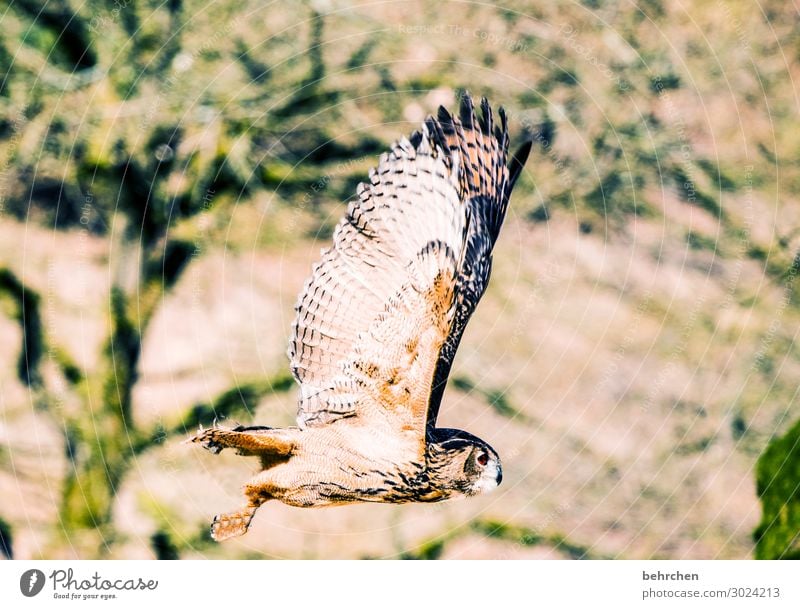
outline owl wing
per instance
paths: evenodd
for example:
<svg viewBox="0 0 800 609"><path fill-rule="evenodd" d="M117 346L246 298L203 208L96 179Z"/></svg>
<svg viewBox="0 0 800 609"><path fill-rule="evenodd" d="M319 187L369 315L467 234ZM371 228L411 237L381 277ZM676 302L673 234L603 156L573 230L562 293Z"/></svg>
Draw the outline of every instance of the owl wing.
<svg viewBox="0 0 800 609"><path fill-rule="evenodd" d="M462 336L468 322L487 287L491 270L493 248L505 217L511 193L531 150L531 142L525 143L513 156L508 167L506 162L509 142L506 117L502 107L498 113L501 120L499 126L494 125L492 111L486 99L481 101L481 117L477 118L471 97L464 95L457 119L440 106L437 119L429 118L425 125L447 143L449 149L464 158L460 180L460 190L470 220L467 229L462 260L456 279L456 298L453 322L437 359L428 407L427 428L429 432L434 429L446 383Z"/></svg>
<svg viewBox="0 0 800 609"><path fill-rule="evenodd" d="M298 302L289 351L292 373L300 385L298 424L305 428L347 420L424 433L434 404L431 391L443 386L463 328L485 287L488 274L472 277L483 268L475 257L486 254L480 242L488 238L493 244L505 211L470 201L471 193L480 192L492 181L509 177L504 165L507 140L505 125L493 135L490 111L485 103L482 127L489 148L474 151L471 142L485 143L455 119L445 120L446 111L440 109L439 120L430 118L420 131L394 145L370 174L370 182L359 186L358 197L349 203L347 213L334 230L333 247L322 252L322 260L315 265Z"/></svg>

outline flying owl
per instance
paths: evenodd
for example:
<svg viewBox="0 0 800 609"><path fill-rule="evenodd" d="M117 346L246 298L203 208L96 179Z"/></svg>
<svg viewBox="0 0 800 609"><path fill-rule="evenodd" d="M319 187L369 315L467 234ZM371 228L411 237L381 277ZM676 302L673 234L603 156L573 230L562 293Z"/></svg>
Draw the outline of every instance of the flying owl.
<svg viewBox="0 0 800 609"><path fill-rule="evenodd" d="M506 213L510 194L531 149L529 141L506 163L509 141L505 111L499 110L500 125L495 125L489 103L483 98L478 118L471 97L463 96L458 118L440 106L437 117L427 117L420 130L397 142L369 174L369 182L360 184L333 236L333 247L323 252L299 298L288 351L292 374L300 385L297 427L281 429L261 426L205 429L190 439L216 454L226 447L260 459L262 469L243 487L247 502L240 510L214 517L210 535L218 541L245 534L257 509L268 500L278 500L296 507L314 507L360 502L434 502L488 492L501 484L502 469L498 453L484 441L465 431L436 427L436 419L451 366L465 327L488 283L494 246Z"/></svg>

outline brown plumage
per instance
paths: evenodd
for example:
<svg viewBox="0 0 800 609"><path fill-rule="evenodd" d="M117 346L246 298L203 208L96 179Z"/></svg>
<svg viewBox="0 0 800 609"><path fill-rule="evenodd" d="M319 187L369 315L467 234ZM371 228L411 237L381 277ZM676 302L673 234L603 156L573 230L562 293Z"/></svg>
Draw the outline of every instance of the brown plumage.
<svg viewBox="0 0 800 609"><path fill-rule="evenodd" d="M435 428L441 397L462 333L488 283L492 250L503 221L511 191L530 151L530 143L522 147L507 168L508 132L503 110L497 127L487 100L482 100L480 117L476 116L471 97L465 95L458 119L441 107L436 118L429 117L418 132L397 142L369 175L334 231L333 246L322 254L300 296L288 351L293 375L300 385L297 428L240 427L203 429L191 439L215 453L227 447L261 458L262 470L244 488L248 504L239 511L215 517L211 534L217 541L245 533L258 506L273 498L301 508L365 501L380 502L437 501L489 491L500 483L502 472L498 455L488 444L464 431Z"/></svg>

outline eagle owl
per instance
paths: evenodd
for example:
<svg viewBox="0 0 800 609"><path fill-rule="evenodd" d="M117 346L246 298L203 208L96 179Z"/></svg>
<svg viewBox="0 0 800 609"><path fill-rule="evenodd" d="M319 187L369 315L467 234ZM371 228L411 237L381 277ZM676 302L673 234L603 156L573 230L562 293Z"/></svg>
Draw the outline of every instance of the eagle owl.
<svg viewBox="0 0 800 609"><path fill-rule="evenodd" d="M216 454L226 447L260 459L262 469L243 487L247 502L240 510L214 517L210 534L217 541L245 534L257 509L268 500L278 500L295 507L313 507L359 502L434 502L491 491L502 481L500 456L484 441L464 431L436 427L437 414L451 366L464 329L489 281L492 250L505 216L510 194L532 146L527 142L506 165L509 140L505 113L499 109L500 125L495 125L489 103L483 98L479 117L468 94L463 96L458 118L442 108L409 137L398 141L369 174L334 231L332 247L323 252L299 298L288 351L292 373L300 386L297 427L280 429L261 426L205 429L190 439Z"/></svg>

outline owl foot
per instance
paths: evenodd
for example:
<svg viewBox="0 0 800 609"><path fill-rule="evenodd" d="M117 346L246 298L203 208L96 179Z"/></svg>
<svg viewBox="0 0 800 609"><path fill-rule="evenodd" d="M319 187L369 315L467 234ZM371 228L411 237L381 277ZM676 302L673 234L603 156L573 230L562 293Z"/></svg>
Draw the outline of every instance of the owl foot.
<svg viewBox="0 0 800 609"><path fill-rule="evenodd" d="M239 511L222 514L215 516L211 526L211 536L215 541L220 542L230 538L240 536L246 533L257 509L255 506L248 506Z"/></svg>
<svg viewBox="0 0 800 609"><path fill-rule="evenodd" d="M216 427L200 430L198 434L187 441L191 443L198 443L214 454L218 454L225 448L234 448L239 454L246 455L281 457L286 457L290 455L295 446L293 441L284 436L287 430L277 430L267 427L239 427L231 429Z"/></svg>
<svg viewBox="0 0 800 609"><path fill-rule="evenodd" d="M208 450L213 454L219 454L226 445L220 442L220 428L211 428L205 430L201 429L198 433L187 441L190 443L199 443L204 448Z"/></svg>

